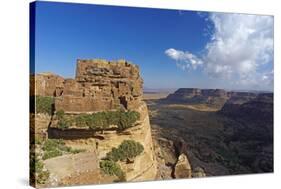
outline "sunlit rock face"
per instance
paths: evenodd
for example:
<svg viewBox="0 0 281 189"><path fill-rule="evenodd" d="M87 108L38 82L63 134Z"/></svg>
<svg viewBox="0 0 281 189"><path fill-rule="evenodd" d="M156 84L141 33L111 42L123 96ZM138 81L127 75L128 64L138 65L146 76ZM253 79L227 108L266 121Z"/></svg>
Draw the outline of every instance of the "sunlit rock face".
<svg viewBox="0 0 281 189"><path fill-rule="evenodd" d="M51 173L51 186L80 184L83 183L87 184L108 183L113 182L117 178L103 174L99 167L99 163L113 147L117 147L125 140L133 140L140 143L144 148L143 152L135 158L130 163L124 162L119 162L127 181L140 181L155 180L157 175L157 164L152 140L150 123L148 111L146 103L142 100L143 90L143 83L138 66L124 60L114 61L109 61L96 59L94 60L77 60L76 75L74 79L65 79L52 73L44 74L38 74L34 77L38 84L36 96L52 96L54 99L54 115L48 117L49 122L44 125L44 132L49 139L63 139L67 144L87 148L86 152L81 152L74 155L69 154L45 160L44 162L46 167ZM80 114L91 113L103 111L113 111L119 109L128 110L138 112L140 117L134 126L118 133L114 126L107 130L100 132L87 128L71 128L61 129L57 127L56 112L62 109L67 116L76 116ZM88 150L89 145L91 146Z"/></svg>
<svg viewBox="0 0 281 189"><path fill-rule="evenodd" d="M62 89L58 89L57 93L58 95L55 101L55 110L63 109L66 112L90 112L101 111L120 108L120 106L126 109L131 109L139 106L142 98L142 86L143 82L140 75L138 66L123 60L117 61L95 60L78 60L77 63L76 75L75 79L66 79Z"/></svg>

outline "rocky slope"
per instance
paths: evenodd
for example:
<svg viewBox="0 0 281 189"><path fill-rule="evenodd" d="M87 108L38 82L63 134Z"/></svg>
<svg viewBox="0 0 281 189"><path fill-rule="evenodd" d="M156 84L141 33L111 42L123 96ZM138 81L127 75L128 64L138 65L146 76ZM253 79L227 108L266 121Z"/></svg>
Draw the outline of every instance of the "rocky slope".
<svg viewBox="0 0 281 189"><path fill-rule="evenodd" d="M238 157L240 157L240 164L246 166L254 172L273 172L273 93L264 93L262 94L256 95L256 97L251 99L244 103L240 104L232 100L226 103L223 107L218 113L228 119L224 119L225 131L227 137L225 141L227 144L231 144L236 150Z"/></svg>

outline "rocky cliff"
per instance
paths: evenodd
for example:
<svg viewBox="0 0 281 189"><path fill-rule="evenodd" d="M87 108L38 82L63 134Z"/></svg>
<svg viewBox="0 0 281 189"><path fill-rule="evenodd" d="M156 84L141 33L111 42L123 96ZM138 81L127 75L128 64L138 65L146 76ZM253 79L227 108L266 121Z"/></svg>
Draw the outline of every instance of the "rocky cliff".
<svg viewBox="0 0 281 189"><path fill-rule="evenodd" d="M185 153L192 169L192 177L219 175L239 174L246 173L261 173L273 171L273 93L253 91L252 92L246 91L242 92L218 90L187 89L182 88L169 95L168 99L147 100L149 108L152 128L155 133L159 133L156 139L161 137L173 141L176 148L177 155ZM205 108L216 104L209 103L207 99L215 99L221 104L215 108L210 109ZM179 143L175 142L180 138L184 139ZM176 161L172 161L173 166ZM185 166L184 170L188 170ZM164 148L169 145L164 145ZM166 155L168 150L165 150Z"/></svg>
<svg viewBox="0 0 281 189"><path fill-rule="evenodd" d="M49 139L61 139L65 141L66 145L87 149L86 151L75 155L66 155L49 159L45 161L46 168L51 172L50 177L50 185L55 186L63 184L69 185L76 184L106 183L113 182L115 178L107 177L97 168L101 159L105 158L106 154L121 144L125 140L131 139L140 143L144 147L143 152L131 162L118 162L125 174L126 181L136 181L153 180L156 178L157 166L152 142L151 131L148 112L146 103L142 99L142 87L143 81L140 75L138 66L130 63L124 60L114 61L109 61L96 59L94 60L77 60L76 75L74 79L65 79L52 73L38 74L35 77L35 96L52 96L54 100L53 108L54 114L50 120L48 127L47 135ZM58 119L55 113L62 110L66 116L74 118L80 115L89 115L95 113L121 110L125 112L130 111L138 112L140 116L134 126L121 131L117 130L115 126L111 126L107 129L98 131L90 128L81 128L75 127L67 128L63 128L58 127ZM88 158L90 156L84 153L91 153L94 158L96 166L90 167L83 169L73 167L73 159L81 159L77 156ZM60 165L66 167L61 167L56 162L70 162L66 165L65 163ZM87 174L93 173L99 176L91 177ZM68 171L66 174L62 170ZM37 124L35 121L35 130ZM77 179L71 179L72 177Z"/></svg>
<svg viewBox="0 0 281 189"><path fill-rule="evenodd" d="M30 88L31 90L31 94L35 94L37 96L53 96L57 95L55 93L56 90L63 87L64 79L64 78L55 74L46 72L44 73L36 74L36 76L31 76L31 80L30 84L31 84Z"/></svg>
<svg viewBox="0 0 281 189"><path fill-rule="evenodd" d="M55 92L57 96L55 103L56 110L62 109L66 112L92 112L112 109L116 109L122 106L127 109L135 108L139 106L142 99L142 84L143 82L140 76L138 66L134 65L122 60L121 61L111 62L103 60L77 60L77 67L75 79L68 79L64 81L62 88L57 88Z"/></svg>

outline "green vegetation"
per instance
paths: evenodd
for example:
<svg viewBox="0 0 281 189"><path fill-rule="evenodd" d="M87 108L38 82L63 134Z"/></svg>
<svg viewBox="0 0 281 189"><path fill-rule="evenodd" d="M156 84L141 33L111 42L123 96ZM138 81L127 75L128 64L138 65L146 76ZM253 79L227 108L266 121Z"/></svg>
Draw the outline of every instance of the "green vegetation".
<svg viewBox="0 0 281 189"><path fill-rule="evenodd" d="M70 123L71 122L66 121L68 120L62 119L58 121L58 128L63 129L65 129L69 127Z"/></svg>
<svg viewBox="0 0 281 189"><path fill-rule="evenodd" d="M60 140L54 139L49 139L45 141L42 148L44 152L43 157L42 157L44 160L47 159L63 155L63 154L72 153L78 153L83 151L85 150L73 149L70 147L66 146L63 140L59 139Z"/></svg>
<svg viewBox="0 0 281 189"><path fill-rule="evenodd" d="M37 114L38 113L43 113L47 114L52 115L53 107L52 109L53 105L53 97L51 97L45 96L47 97L40 96L36 96L35 100L36 106L35 110Z"/></svg>
<svg viewBox="0 0 281 189"><path fill-rule="evenodd" d="M144 149L142 145L138 142L131 140L125 140L117 147L119 148L112 148L111 152L107 152L105 159L103 159L100 163L100 167L105 174L112 175L116 175L119 179L119 181L124 181L126 180L124 172L122 170L118 164L117 161L123 161L128 159L129 158L134 158L143 152Z"/></svg>
<svg viewBox="0 0 281 189"><path fill-rule="evenodd" d="M56 115L58 119L58 128L62 129L66 129L67 128L72 124L71 121L72 120L67 120L66 118L63 110L58 110L57 112L56 110Z"/></svg>
<svg viewBox="0 0 281 189"><path fill-rule="evenodd" d="M58 119L58 128L64 129L69 127L71 125L75 125L78 127L84 127L92 129L105 129L109 128L110 125L117 125L118 129L118 131L122 131L126 129L134 126L135 122L139 119L140 119L140 115L139 112L131 111L124 111L120 110L116 111L107 111L90 114L83 114L76 116L73 118L69 118L67 119L62 110L61 110L56 113L56 115Z"/></svg>
<svg viewBox="0 0 281 189"><path fill-rule="evenodd" d="M120 119L118 121L118 129L121 130L121 131L126 129L127 128L132 127L135 122L140 118L140 114L137 112L133 111L130 111L126 112L122 112L120 115Z"/></svg>
<svg viewBox="0 0 281 189"><path fill-rule="evenodd" d="M121 161L127 160L129 158L134 158L143 152L144 148L142 144L133 140L125 140L117 147L119 148L112 148L112 150L106 154L106 159L110 160L115 161L115 162L120 160Z"/></svg>
<svg viewBox="0 0 281 189"><path fill-rule="evenodd" d="M36 183L41 184L45 184L48 179L50 174L48 170L44 170L44 165L42 161L39 161L35 162L36 180L35 178L36 182Z"/></svg>
<svg viewBox="0 0 281 189"><path fill-rule="evenodd" d="M140 114L137 112L133 111L129 111L125 112L126 111L117 110L119 111L114 111L100 112L89 115L88 114L84 114L76 117L75 120L75 124L79 127L88 127L92 129L105 129L109 127L111 125L117 125L119 130L121 131L127 129L125 128L133 127L135 122L140 118Z"/></svg>
<svg viewBox="0 0 281 189"><path fill-rule="evenodd" d="M33 154L30 158L30 177L33 183L36 182L38 184L45 184L48 179L50 174L48 170L44 169L44 163L40 160Z"/></svg>
<svg viewBox="0 0 281 189"><path fill-rule="evenodd" d="M100 167L102 171L106 174L111 175L111 176L114 175L118 177L120 181L125 181L126 179L125 180L125 175L121 168L116 162L109 160L102 160L100 163Z"/></svg>
<svg viewBox="0 0 281 189"><path fill-rule="evenodd" d="M58 110L57 112L56 110L56 115L58 119L62 119L64 116L65 115L64 110Z"/></svg>
<svg viewBox="0 0 281 189"><path fill-rule="evenodd" d="M35 135L34 140L35 144L41 145L42 144L44 140L42 136L40 135Z"/></svg>

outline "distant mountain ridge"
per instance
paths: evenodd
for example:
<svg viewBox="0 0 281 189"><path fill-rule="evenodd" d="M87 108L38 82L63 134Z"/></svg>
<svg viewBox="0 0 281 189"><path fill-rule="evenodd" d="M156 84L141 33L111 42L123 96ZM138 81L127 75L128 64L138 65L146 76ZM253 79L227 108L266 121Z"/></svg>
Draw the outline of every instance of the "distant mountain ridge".
<svg viewBox="0 0 281 189"><path fill-rule="evenodd" d="M222 89L209 89L189 88L180 88L173 93L169 95L168 95L166 99L163 99L163 102L186 104L199 104L197 103L204 104L216 108L222 108L225 103L237 104L241 104L254 99L258 97L260 95L269 96L273 96L273 93L267 92L257 92L259 91L252 92L244 91L246 92L236 91L229 91Z"/></svg>

